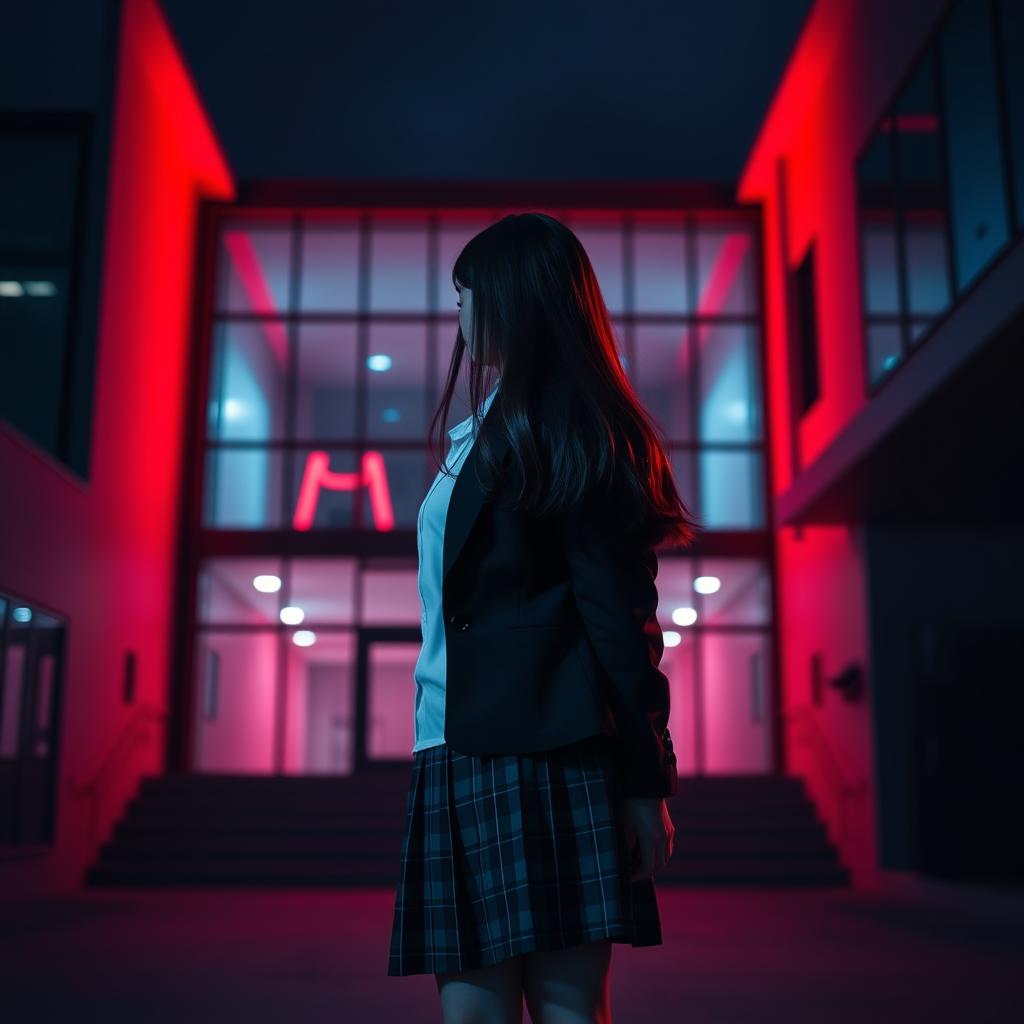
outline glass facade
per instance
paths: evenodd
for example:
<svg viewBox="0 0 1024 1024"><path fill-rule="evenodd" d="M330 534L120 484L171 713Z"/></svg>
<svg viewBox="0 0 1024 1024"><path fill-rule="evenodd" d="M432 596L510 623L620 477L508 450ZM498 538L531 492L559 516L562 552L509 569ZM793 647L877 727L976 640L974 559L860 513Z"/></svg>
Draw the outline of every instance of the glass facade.
<svg viewBox="0 0 1024 1024"><path fill-rule="evenodd" d="M1022 226L1021 193L1024 176L1024 88L1012 44L1024 42L1021 5L1008 0L959 0L951 9L858 157L857 168L866 366L869 391L879 386L1003 251Z"/></svg>
<svg viewBox="0 0 1024 1024"><path fill-rule="evenodd" d="M467 239L509 211L359 209L225 212L218 226L208 340L209 364L203 418L201 521L193 526L203 554L196 566L193 768L208 771L350 772L366 761L409 758L413 740L413 669L420 640L415 528L418 508L436 471L425 443L459 326L450 266ZM560 209L548 211L572 227L592 259L613 323L624 365L642 401L665 429L680 492L713 534L766 532L757 220L745 212ZM689 736L690 770L767 770L771 761L769 715L724 730L716 708L740 707L734 692L716 702L718 687L736 687L738 658L759 708L770 706L770 615L745 615L765 565L664 555L659 580L676 727ZM337 537L368 538L396 532L397 557L337 556ZM464 386L457 393L450 424L469 414ZM716 593L695 593L695 580L712 574L719 581ZM675 607L693 607L697 619L684 625L670 617Z"/></svg>

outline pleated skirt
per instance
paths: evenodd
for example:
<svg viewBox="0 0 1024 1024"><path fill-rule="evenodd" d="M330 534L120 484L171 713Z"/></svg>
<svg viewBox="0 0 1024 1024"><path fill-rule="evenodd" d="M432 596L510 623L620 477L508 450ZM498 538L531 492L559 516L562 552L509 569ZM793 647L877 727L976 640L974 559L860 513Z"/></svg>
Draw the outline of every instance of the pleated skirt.
<svg viewBox="0 0 1024 1024"><path fill-rule="evenodd" d="M391 933L388 976L461 971L495 964L520 953L559 949L601 939L645 947L663 942L653 877L630 882L619 781L604 735L538 753L483 756L461 754L442 744L415 752L412 767Z"/></svg>

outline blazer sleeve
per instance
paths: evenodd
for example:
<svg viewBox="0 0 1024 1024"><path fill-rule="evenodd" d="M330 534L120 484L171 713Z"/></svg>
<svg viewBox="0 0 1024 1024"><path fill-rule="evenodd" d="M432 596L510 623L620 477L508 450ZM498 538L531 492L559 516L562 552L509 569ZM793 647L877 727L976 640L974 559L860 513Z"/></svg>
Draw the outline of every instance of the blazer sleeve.
<svg viewBox="0 0 1024 1024"><path fill-rule="evenodd" d="M665 797L677 793L676 759L667 725L670 708L669 680L658 667L664 651L663 634L656 615L658 597L655 580L659 566L654 548L628 538L616 527L610 506L592 498L574 506L560 517L561 537L567 556L575 601L592 647L612 686L608 696L619 735L618 744L624 796Z"/></svg>

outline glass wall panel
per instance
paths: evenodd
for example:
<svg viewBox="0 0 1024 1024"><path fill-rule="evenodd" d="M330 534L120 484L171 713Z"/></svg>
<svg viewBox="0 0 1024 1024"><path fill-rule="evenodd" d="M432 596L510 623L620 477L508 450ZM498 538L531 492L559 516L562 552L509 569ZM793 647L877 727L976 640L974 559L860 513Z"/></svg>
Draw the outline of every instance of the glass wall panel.
<svg viewBox="0 0 1024 1024"><path fill-rule="evenodd" d="M221 258L236 264L219 273L221 315L215 318L203 528L318 531L401 529L414 536L418 511L437 469L424 443L458 331L451 267L464 242L502 215L491 210L412 216L393 211L307 217L289 257L290 227L270 223L222 245ZM422 620L415 552L397 558L344 558L304 546L305 556L244 554L211 558L198 567L196 678L206 716L195 723L202 770L277 770L305 774L347 774L353 770L361 734L370 759L408 758L413 740L413 672L420 644L407 635ZM707 530L763 529L760 375L753 230L718 219L690 225L681 211L556 210L578 234L594 264L623 364L645 408L651 411L668 440L676 486ZM695 592L695 560L668 555L660 559L659 614L667 640L662 666L673 689L672 727L681 773L703 771L708 710L700 703L708 680L699 642L705 628L768 625L767 568L756 562L721 558L704 565L721 583L714 593ZM354 721L358 643L367 644L369 709L365 722ZM298 275L297 317L244 320L222 314L288 309L285 281ZM471 412L464 378L456 388L448 430ZM385 638L360 636L363 627L407 631ZM277 589L256 587L257 576L280 579ZM256 700L242 715L238 701L250 691ZM263 276L279 282L274 286L252 287ZM223 734L225 751L211 753ZM738 322L715 322L719 313Z"/></svg>
<svg viewBox="0 0 1024 1024"><path fill-rule="evenodd" d="M379 626L415 626L421 623L421 610L416 569L402 563L387 567L376 562L364 570L361 577L362 590L361 611L362 620L366 625Z"/></svg>
<svg viewBox="0 0 1024 1024"><path fill-rule="evenodd" d="M386 488L376 486L377 473L370 474L364 498L364 528L387 529L415 529L420 505L425 497L423 474L423 453L421 448L407 450L388 450L379 452ZM374 468L378 464L374 461L370 463Z"/></svg>
<svg viewBox="0 0 1024 1024"><path fill-rule="evenodd" d="M900 330L898 325L878 323L868 325L867 335L869 367L868 368L871 381L876 382L894 369L901 359Z"/></svg>
<svg viewBox="0 0 1024 1024"><path fill-rule="evenodd" d="M305 223L302 235L302 252L299 308L305 312L356 312L359 307L358 280L360 235L357 219L353 217L346 222L331 221L325 224Z"/></svg>
<svg viewBox="0 0 1024 1024"><path fill-rule="evenodd" d="M947 243L948 221L947 194L940 140L940 115L936 93L937 71L934 55L929 51L921 61L897 101L892 121L903 211L904 249L906 264L907 298L910 313L938 315L947 308L951 300Z"/></svg>
<svg viewBox="0 0 1024 1024"><path fill-rule="evenodd" d="M280 558L262 556L250 558L219 558L206 560L198 575L197 618L202 624L223 624L257 626L275 626L278 621L282 581L282 563Z"/></svg>
<svg viewBox="0 0 1024 1024"><path fill-rule="evenodd" d="M633 244L634 272L634 310L641 313L687 313L691 311L687 281L688 264L685 234L682 223L661 225L643 222L634 229Z"/></svg>
<svg viewBox="0 0 1024 1024"><path fill-rule="evenodd" d="M355 601L358 573L357 562L353 559L321 557L311 558L295 558L291 563L289 606L302 610L302 625L352 624L357 621Z"/></svg>
<svg viewBox="0 0 1024 1024"><path fill-rule="evenodd" d="M408 222L397 220L393 221L377 217L371 231L371 256L369 290L369 310L378 313L407 312L425 312L428 307L427 272L427 234L425 222L419 220Z"/></svg>
<svg viewBox="0 0 1024 1024"><path fill-rule="evenodd" d="M694 435L694 416L690 390L696 386L694 379L694 360L691 348L694 332L682 322L673 324L639 323L634 328L636 363L635 372L631 376L639 398L664 430L669 441L690 441Z"/></svg>
<svg viewBox="0 0 1024 1024"><path fill-rule="evenodd" d="M275 529L281 527L281 495L282 461L280 452L263 448L240 448L236 449L214 449L206 456L204 526L220 529Z"/></svg>
<svg viewBox="0 0 1024 1024"><path fill-rule="evenodd" d="M705 441L757 441L761 435L761 419L759 375L756 363L755 334L750 327L702 323L694 326L700 371L700 438Z"/></svg>
<svg viewBox="0 0 1024 1024"><path fill-rule="evenodd" d="M54 455L64 459L67 455L62 449L61 424L62 408L69 402L64 377L70 338L68 328L69 272L66 268L4 261L0 255L0 337L3 341L0 358L0 416Z"/></svg>
<svg viewBox="0 0 1024 1024"><path fill-rule="evenodd" d="M297 332L298 341L297 408L295 435L297 439L346 440L356 437L357 327L355 323L323 323L307 322L299 325Z"/></svg>
<svg viewBox="0 0 1024 1024"><path fill-rule="evenodd" d="M427 379L427 329L425 323L379 323L372 324L370 332L367 383L367 411L366 434L371 439L398 439L422 442L428 426L427 395L424 386Z"/></svg>
<svg viewBox="0 0 1024 1024"><path fill-rule="evenodd" d="M92 259L90 244L78 244L93 235L92 209L105 183L96 180L92 149L106 144L90 110L43 109L44 104L27 118L7 116L0 131L0 402L0 418L74 470L83 479L87 477L91 431L97 334L94 315L78 329L76 293L94 286L82 273L85 261Z"/></svg>
<svg viewBox="0 0 1024 1024"><path fill-rule="evenodd" d="M373 511L387 523L390 503L387 484L382 467L369 472L358 454L349 450L325 449L298 449L293 454L291 474L292 480L288 504L290 525L295 530L323 529L351 529L355 527L355 509L365 489L372 492L367 507L367 520Z"/></svg>
<svg viewBox="0 0 1024 1024"><path fill-rule="evenodd" d="M898 271L897 239L894 218L882 212L864 224L862 232L863 244L865 299L865 311L869 314L898 314L900 310L900 299Z"/></svg>
<svg viewBox="0 0 1024 1024"><path fill-rule="evenodd" d="M1001 43L1001 66L1005 81L1007 132L1009 141L1016 212L1015 216L1017 229L1024 228L1024 63L1020 59L1020 54L1024 53L1024 5L1018 0L998 0L997 38Z"/></svg>
<svg viewBox="0 0 1024 1024"><path fill-rule="evenodd" d="M697 494L697 455L693 449L675 447L670 449L670 456L674 481L677 489L692 514L700 517L699 498Z"/></svg>
<svg viewBox="0 0 1024 1024"><path fill-rule="evenodd" d="M754 452L703 450L700 457L700 502L698 510L705 524L711 529L758 529L763 527L763 495L761 458Z"/></svg>
<svg viewBox="0 0 1024 1024"><path fill-rule="evenodd" d="M906 223L906 241L908 305L911 315L929 314L938 315L947 309L952 299L948 283L948 268L945 224L930 219L920 220L914 218Z"/></svg>
<svg viewBox="0 0 1024 1024"><path fill-rule="evenodd" d="M288 332L285 323L279 319L259 322L221 322L215 329L207 423L208 437L219 440L275 440L285 436L285 396L289 358Z"/></svg>
<svg viewBox="0 0 1024 1024"><path fill-rule="evenodd" d="M759 559L723 558L715 559L705 558L700 561L700 577L696 584L699 593L700 621L704 626L769 625L771 618L771 596L769 566Z"/></svg>
<svg viewBox="0 0 1024 1024"><path fill-rule="evenodd" d="M1024 44L1024 8L1007 0L957 0L949 9L856 163L864 269L865 340L869 388L883 381L903 359L908 348L925 340L931 323L946 313L964 290L1002 253L1012 234L1024 135L1024 107L1018 52Z"/></svg>
<svg viewBox="0 0 1024 1024"><path fill-rule="evenodd" d="M735 226L713 226L701 224L696 229L698 285L697 312L705 316L724 314L748 314L758 309L754 257L755 252L753 231L749 225Z"/></svg>
<svg viewBox="0 0 1024 1024"><path fill-rule="evenodd" d="M1006 182L1000 145L992 31L989 0L961 0L951 11L939 40L947 123L947 141L956 279L960 290L969 284L1008 240Z"/></svg>
<svg viewBox="0 0 1024 1024"><path fill-rule="evenodd" d="M215 306L219 312L273 314L279 314L290 310L290 291L291 227L287 224L266 224L240 221L227 224L221 229Z"/></svg>

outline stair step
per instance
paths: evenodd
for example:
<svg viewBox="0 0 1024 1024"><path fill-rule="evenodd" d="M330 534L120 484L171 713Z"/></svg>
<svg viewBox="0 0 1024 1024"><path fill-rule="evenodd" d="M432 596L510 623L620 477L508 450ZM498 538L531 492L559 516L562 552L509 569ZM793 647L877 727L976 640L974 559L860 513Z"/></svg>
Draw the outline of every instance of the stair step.
<svg viewBox="0 0 1024 1024"><path fill-rule="evenodd" d="M347 835L355 831L369 834L387 834L402 830L405 823L405 815L393 815L368 821L354 814L340 816L333 809L329 815L296 817L292 816L220 814L211 813L195 814L169 814L149 809L125 815L121 823L133 829L166 831L232 833L236 832L305 833L317 834L332 831Z"/></svg>
<svg viewBox="0 0 1024 1024"><path fill-rule="evenodd" d="M222 864L192 864L156 860L143 863L121 864L101 864L88 870L87 884L106 885L214 885L221 887L254 885L276 887L290 885L313 886L345 886L366 885L395 886L398 880L397 862L387 869L376 863L339 865L296 862L254 862Z"/></svg>
<svg viewBox="0 0 1024 1024"><path fill-rule="evenodd" d="M674 859L656 875L656 883L667 884L701 882L711 882L774 880L791 882L801 878L812 879L816 881L827 880L838 884L848 881L848 871L833 860L796 858L783 862L720 862L708 861L698 864L678 862Z"/></svg>
<svg viewBox="0 0 1024 1024"><path fill-rule="evenodd" d="M398 879L400 848L406 817L410 766L401 765L357 778L337 777L198 775L153 776L146 778L85 878L88 885L182 885L303 887L394 886ZM673 859L656 877L659 884L686 886L747 885L849 885L849 874L838 861L826 829L800 778L776 776L708 776L681 779L678 793L667 801L677 831Z"/></svg>
<svg viewBox="0 0 1024 1024"><path fill-rule="evenodd" d="M171 821L155 817L151 820L125 818L116 824L114 832L115 837L130 840L165 842L170 838L180 836L190 841L203 838L220 839L240 838L252 840L265 836L270 837L280 836L295 839L343 839L357 835L370 839L382 839L401 834L404 830L404 823L399 820L378 828L367 828L358 823L334 821L311 822L303 825L282 829L262 821L240 822L193 822Z"/></svg>

